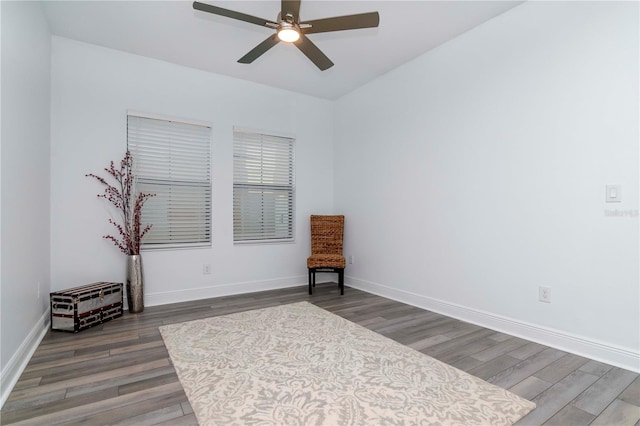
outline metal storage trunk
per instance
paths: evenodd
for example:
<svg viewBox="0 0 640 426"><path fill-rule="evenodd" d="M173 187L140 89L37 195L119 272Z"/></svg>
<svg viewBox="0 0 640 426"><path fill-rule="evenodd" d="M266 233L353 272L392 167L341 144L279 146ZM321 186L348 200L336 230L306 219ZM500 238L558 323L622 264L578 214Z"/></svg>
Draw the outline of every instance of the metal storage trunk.
<svg viewBox="0 0 640 426"><path fill-rule="evenodd" d="M123 283L98 282L87 285L56 292L50 294L51 310L51 329L72 332L77 332L100 324L104 322L123 315Z"/></svg>

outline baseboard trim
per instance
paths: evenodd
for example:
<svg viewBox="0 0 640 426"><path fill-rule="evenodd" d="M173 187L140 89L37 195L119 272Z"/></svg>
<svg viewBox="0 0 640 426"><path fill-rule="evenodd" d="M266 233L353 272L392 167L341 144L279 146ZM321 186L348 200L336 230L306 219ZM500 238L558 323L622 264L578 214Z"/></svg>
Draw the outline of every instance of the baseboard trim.
<svg viewBox="0 0 640 426"><path fill-rule="evenodd" d="M153 293L145 295L145 305L150 306L160 305L232 295L257 292L277 289L295 287L307 284L307 275L289 277L266 280L235 283L216 286L165 292ZM3 406L35 351L50 327L50 309L47 309L32 329L0 374L0 408ZM126 309L127 304L125 296L124 301L124 308Z"/></svg>
<svg viewBox="0 0 640 426"><path fill-rule="evenodd" d="M478 325L562 350L632 371L640 373L640 353L624 348L514 319L393 288L377 283L345 276L345 284L351 287ZM228 284L216 286L148 294L146 298L146 306L152 306L217 297L300 286L308 284L306 275L299 276ZM0 374L0 408L3 406L29 361L50 327L50 310L47 308Z"/></svg>
<svg viewBox="0 0 640 426"><path fill-rule="evenodd" d="M163 292L153 293L145 295L145 306L151 306L162 305L218 297L256 292L307 285L307 275L298 276L279 278L267 280L254 281L234 283L205 287Z"/></svg>
<svg viewBox="0 0 640 426"><path fill-rule="evenodd" d="M25 339L6 365L0 374L0 408L3 406L34 353L50 327L50 307L42 315Z"/></svg>
<svg viewBox="0 0 640 426"><path fill-rule="evenodd" d="M478 325L571 353L635 372L640 373L640 353L628 348L621 347L575 335L558 330L510 318L452 303L393 288L381 284L346 276L345 281L348 286L414 306L435 312Z"/></svg>

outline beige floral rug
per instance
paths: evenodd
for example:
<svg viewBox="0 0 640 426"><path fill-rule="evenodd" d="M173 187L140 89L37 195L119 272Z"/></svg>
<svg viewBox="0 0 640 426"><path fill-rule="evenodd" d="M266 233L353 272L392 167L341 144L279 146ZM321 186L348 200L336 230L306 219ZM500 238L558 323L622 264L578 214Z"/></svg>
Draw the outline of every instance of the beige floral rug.
<svg viewBox="0 0 640 426"><path fill-rule="evenodd" d="M270 425L510 425L535 408L535 404L507 391L452 367L306 302L280 306L164 326L160 330L176 370L200 425L256 424Z"/></svg>

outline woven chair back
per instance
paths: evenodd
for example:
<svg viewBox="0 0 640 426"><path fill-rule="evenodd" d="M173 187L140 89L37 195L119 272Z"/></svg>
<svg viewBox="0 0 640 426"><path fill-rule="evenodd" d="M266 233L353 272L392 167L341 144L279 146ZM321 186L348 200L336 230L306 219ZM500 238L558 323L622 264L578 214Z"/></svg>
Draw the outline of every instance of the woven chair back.
<svg viewBox="0 0 640 426"><path fill-rule="evenodd" d="M342 255L343 249L344 215L311 215L310 219L311 227L311 249L312 255L317 254L327 254Z"/></svg>

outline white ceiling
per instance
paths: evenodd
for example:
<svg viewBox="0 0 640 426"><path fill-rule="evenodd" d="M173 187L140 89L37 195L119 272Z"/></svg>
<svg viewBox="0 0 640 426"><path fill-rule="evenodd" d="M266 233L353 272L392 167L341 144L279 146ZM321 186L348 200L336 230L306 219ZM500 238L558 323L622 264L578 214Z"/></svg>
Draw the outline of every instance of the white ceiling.
<svg viewBox="0 0 640 426"><path fill-rule="evenodd" d="M45 1L43 5L52 34L169 62L327 99L336 99L375 78L523 2L521 1L376 1L364 0L346 1L302 0L300 12L301 21L375 11L380 13L380 26L376 28L308 35L310 39L336 64L328 70L322 72L294 46L281 42L251 64L238 64L237 60L274 32L267 28L194 10L190 1ZM280 0L246 1L210 1L210 4L274 21L280 9Z"/></svg>

